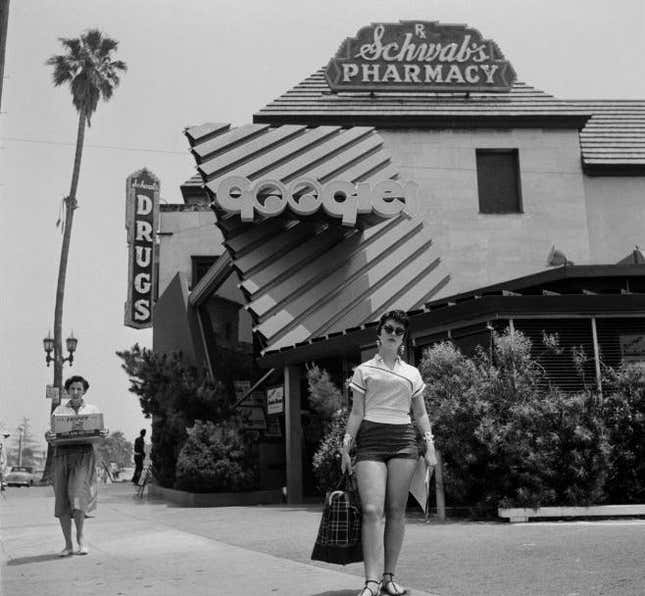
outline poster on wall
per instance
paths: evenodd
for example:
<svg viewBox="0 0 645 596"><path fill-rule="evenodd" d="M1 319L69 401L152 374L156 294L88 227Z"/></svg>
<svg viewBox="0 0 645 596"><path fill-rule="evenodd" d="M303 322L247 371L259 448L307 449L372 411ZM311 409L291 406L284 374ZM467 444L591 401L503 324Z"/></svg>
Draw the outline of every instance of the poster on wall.
<svg viewBox="0 0 645 596"><path fill-rule="evenodd" d="M128 249L128 293L125 308L124 325L139 329L152 327L152 313L156 283L156 233L158 228L160 183L158 178L151 172L145 168L128 176L126 183L126 225Z"/></svg>
<svg viewBox="0 0 645 596"><path fill-rule="evenodd" d="M275 387L271 387L267 389L267 414L270 415L275 414L279 414L283 413L284 409L284 386L277 386Z"/></svg>

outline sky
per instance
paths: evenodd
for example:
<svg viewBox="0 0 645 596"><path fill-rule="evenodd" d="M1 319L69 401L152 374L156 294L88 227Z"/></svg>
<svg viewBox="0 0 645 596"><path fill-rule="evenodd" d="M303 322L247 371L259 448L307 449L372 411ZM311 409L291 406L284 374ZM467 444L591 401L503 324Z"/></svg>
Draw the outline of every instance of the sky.
<svg viewBox="0 0 645 596"><path fill-rule="evenodd" d="M100 408L111 431L121 430L132 441L141 428L149 428L115 352L136 344L151 347L152 330L134 330L123 325L123 310L127 292L127 252L125 228L125 178L145 166L160 178L162 202L181 202L179 187L196 170L182 131L188 126L209 122L248 123L254 112L328 62L344 39L372 21L393 22L412 19L468 24L496 42L517 73L518 79L563 99L644 99L645 11L643 0L496 0L492 2L457 0L329 0L314 2L307 0L174 0L11 0L0 125L0 268L3 289L0 296L0 427L11 433L26 416L36 437L42 437L49 424L49 403L45 399L45 385L52 382L53 368L45 366L42 340L53 327L53 314L61 235L55 224L71 180L77 119L68 88L53 88L46 58L62 51L58 37L78 37L84 30L95 27L119 41L118 55L129 67L110 103L101 103L86 134L67 277L63 326L64 338L72 331L79 341L72 369L66 363L63 375L83 374L92 384L86 399Z"/></svg>

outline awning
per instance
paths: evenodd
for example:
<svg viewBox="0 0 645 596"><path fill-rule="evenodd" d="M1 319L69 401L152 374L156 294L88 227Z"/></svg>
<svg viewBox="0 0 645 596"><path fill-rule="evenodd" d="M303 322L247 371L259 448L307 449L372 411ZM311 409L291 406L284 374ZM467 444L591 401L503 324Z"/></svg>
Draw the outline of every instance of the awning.
<svg viewBox="0 0 645 596"><path fill-rule="evenodd" d="M260 336L264 353L377 320L383 312L395 308L410 310L418 308L437 294L448 281L422 215L401 214L391 219L365 221L364 225L348 228L332 218L319 216L297 217L291 212L251 222L243 222L238 214L228 214L216 209L218 227L223 232L228 253L241 281L240 287L248 301L246 307L254 319L254 331ZM204 186L213 199L221 181L230 176L240 176L250 180L275 179L286 184L298 177L313 178L321 184L340 179L353 183L367 182L373 185L384 180L396 180L400 176L384 146L384 141L372 127L307 126L291 125L273 127L255 124L234 128L221 124L207 124L185 130Z"/></svg>

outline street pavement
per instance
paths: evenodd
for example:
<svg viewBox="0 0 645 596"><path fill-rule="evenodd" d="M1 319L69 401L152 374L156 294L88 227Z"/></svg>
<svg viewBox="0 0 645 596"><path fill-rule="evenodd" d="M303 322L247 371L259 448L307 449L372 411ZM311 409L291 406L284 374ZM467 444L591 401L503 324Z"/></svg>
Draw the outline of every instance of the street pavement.
<svg viewBox="0 0 645 596"><path fill-rule="evenodd" d="M268 506L212 508L181 508L159 501L137 499L130 483L102 485L96 517L87 521L86 532L90 549L89 556L56 557L64 545L57 521L53 517L53 494L49 486L8 490L0 501L0 536L2 564L1 592L3 596L41 595L64 596L215 595L356 596L362 583L362 564L341 567L309 560L320 517L320 506ZM397 575L413 596L590 596L594 595L643 596L645 592L645 519L513 524L455 521L426 523L420 515L411 513Z"/></svg>

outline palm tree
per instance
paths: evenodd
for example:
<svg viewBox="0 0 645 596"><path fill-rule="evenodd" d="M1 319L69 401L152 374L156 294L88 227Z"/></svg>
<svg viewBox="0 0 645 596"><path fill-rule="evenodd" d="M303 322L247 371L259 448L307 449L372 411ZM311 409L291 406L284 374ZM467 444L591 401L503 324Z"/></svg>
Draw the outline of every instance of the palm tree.
<svg viewBox="0 0 645 596"><path fill-rule="evenodd" d="M58 38L67 53L60 55L52 55L45 64L53 67L52 79L55 86L69 84L73 103L78 113L78 123L74 164L69 195L64 199L65 207L65 216L57 285L54 319L54 386L62 389L63 356L62 347L62 319L66 273L74 211L77 206L76 195L79 177L86 124L91 126L91 117L97 108L99 99L109 100L120 81L119 74L128 70L124 61L112 59L118 46L117 41L106 36L100 30L90 29L77 38ZM43 479L51 479L51 447L48 452Z"/></svg>

